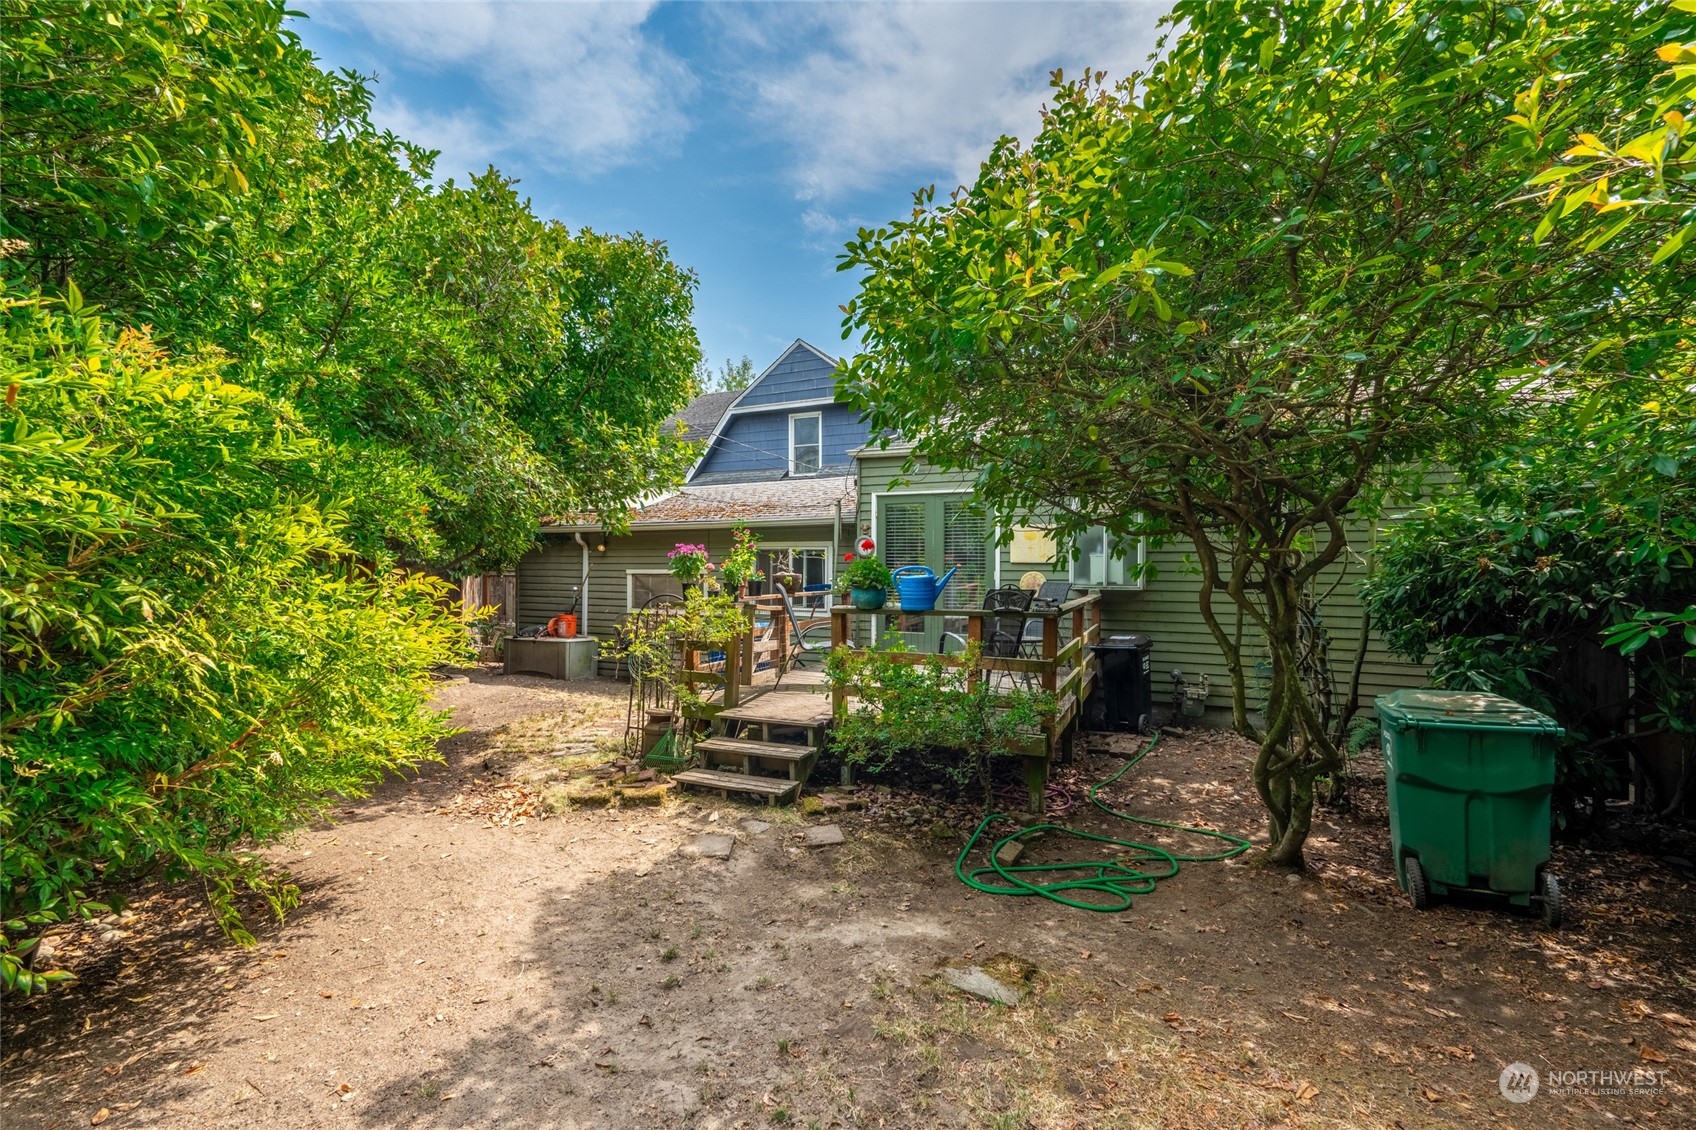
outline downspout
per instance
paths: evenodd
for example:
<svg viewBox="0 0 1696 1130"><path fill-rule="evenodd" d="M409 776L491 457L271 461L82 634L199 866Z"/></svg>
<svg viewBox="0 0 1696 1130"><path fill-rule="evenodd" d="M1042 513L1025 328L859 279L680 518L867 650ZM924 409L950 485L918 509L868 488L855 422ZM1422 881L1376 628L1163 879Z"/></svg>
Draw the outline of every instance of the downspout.
<svg viewBox="0 0 1696 1130"><path fill-rule="evenodd" d="M579 633L585 636L589 635L588 620L588 601L587 582L590 570L590 547L579 531L574 531L573 538L582 551L582 566L579 589L578 609L579 615Z"/></svg>
<svg viewBox="0 0 1696 1130"><path fill-rule="evenodd" d="M841 558L840 537L842 522L842 503L839 497L834 505L835 517L832 534L831 580L833 584Z"/></svg>

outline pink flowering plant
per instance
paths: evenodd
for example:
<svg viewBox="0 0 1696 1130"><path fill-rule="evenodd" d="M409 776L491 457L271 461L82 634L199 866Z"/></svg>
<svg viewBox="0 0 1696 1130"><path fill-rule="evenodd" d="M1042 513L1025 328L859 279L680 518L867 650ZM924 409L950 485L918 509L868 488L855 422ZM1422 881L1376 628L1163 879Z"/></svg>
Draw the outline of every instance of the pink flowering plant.
<svg viewBox="0 0 1696 1130"><path fill-rule="evenodd" d="M668 555L670 573L680 582L686 585L700 582L713 569L707 548L700 544L678 543Z"/></svg>

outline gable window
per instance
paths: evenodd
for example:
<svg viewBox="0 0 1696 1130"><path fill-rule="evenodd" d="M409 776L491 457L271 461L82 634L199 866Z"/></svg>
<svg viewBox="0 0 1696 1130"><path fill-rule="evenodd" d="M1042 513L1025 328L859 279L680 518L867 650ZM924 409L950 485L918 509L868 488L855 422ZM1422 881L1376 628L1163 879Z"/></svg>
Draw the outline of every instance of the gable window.
<svg viewBox="0 0 1696 1130"><path fill-rule="evenodd" d="M1080 586L1142 588L1143 584L1141 573L1136 567L1142 564L1145 542L1140 538L1123 538L1110 534L1104 527L1094 526L1083 532L1074 545L1070 573L1072 584Z"/></svg>
<svg viewBox="0 0 1696 1130"><path fill-rule="evenodd" d="M790 447L789 470L792 475L817 475L822 467L822 436L821 415L817 413L790 414Z"/></svg>

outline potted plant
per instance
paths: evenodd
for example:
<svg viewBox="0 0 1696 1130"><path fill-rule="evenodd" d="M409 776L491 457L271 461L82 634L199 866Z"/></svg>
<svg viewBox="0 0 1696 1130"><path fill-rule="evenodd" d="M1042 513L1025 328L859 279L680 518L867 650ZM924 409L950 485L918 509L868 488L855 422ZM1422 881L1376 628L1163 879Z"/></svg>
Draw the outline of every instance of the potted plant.
<svg viewBox="0 0 1696 1130"><path fill-rule="evenodd" d="M713 569L706 546L700 544L678 543L668 555L669 569L672 575L685 587L701 583L707 574Z"/></svg>
<svg viewBox="0 0 1696 1130"><path fill-rule="evenodd" d="M803 578L795 569L792 552L785 552L780 560L773 559L773 579L775 584L792 594L799 592L803 586Z"/></svg>
<svg viewBox="0 0 1696 1130"><path fill-rule="evenodd" d="M852 604L858 609L869 611L884 608L893 579L891 572L885 563L876 557L852 559L850 554L850 562L836 578L835 586L837 591L848 595Z"/></svg>
<svg viewBox="0 0 1696 1130"><path fill-rule="evenodd" d="M725 592L734 595L741 595L748 582L761 579L765 576L758 567L759 539L746 526L736 526L733 530L733 548L718 566L720 582Z"/></svg>

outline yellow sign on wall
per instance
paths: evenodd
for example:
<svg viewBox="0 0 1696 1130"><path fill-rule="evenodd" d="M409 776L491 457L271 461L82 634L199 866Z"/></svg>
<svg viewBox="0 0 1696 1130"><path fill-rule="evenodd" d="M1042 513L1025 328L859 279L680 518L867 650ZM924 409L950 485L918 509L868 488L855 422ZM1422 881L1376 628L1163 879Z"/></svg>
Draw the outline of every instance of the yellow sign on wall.
<svg viewBox="0 0 1696 1130"><path fill-rule="evenodd" d="M1057 551L1050 527L1015 527L1013 533L1009 560L1015 564L1047 564L1054 561Z"/></svg>

